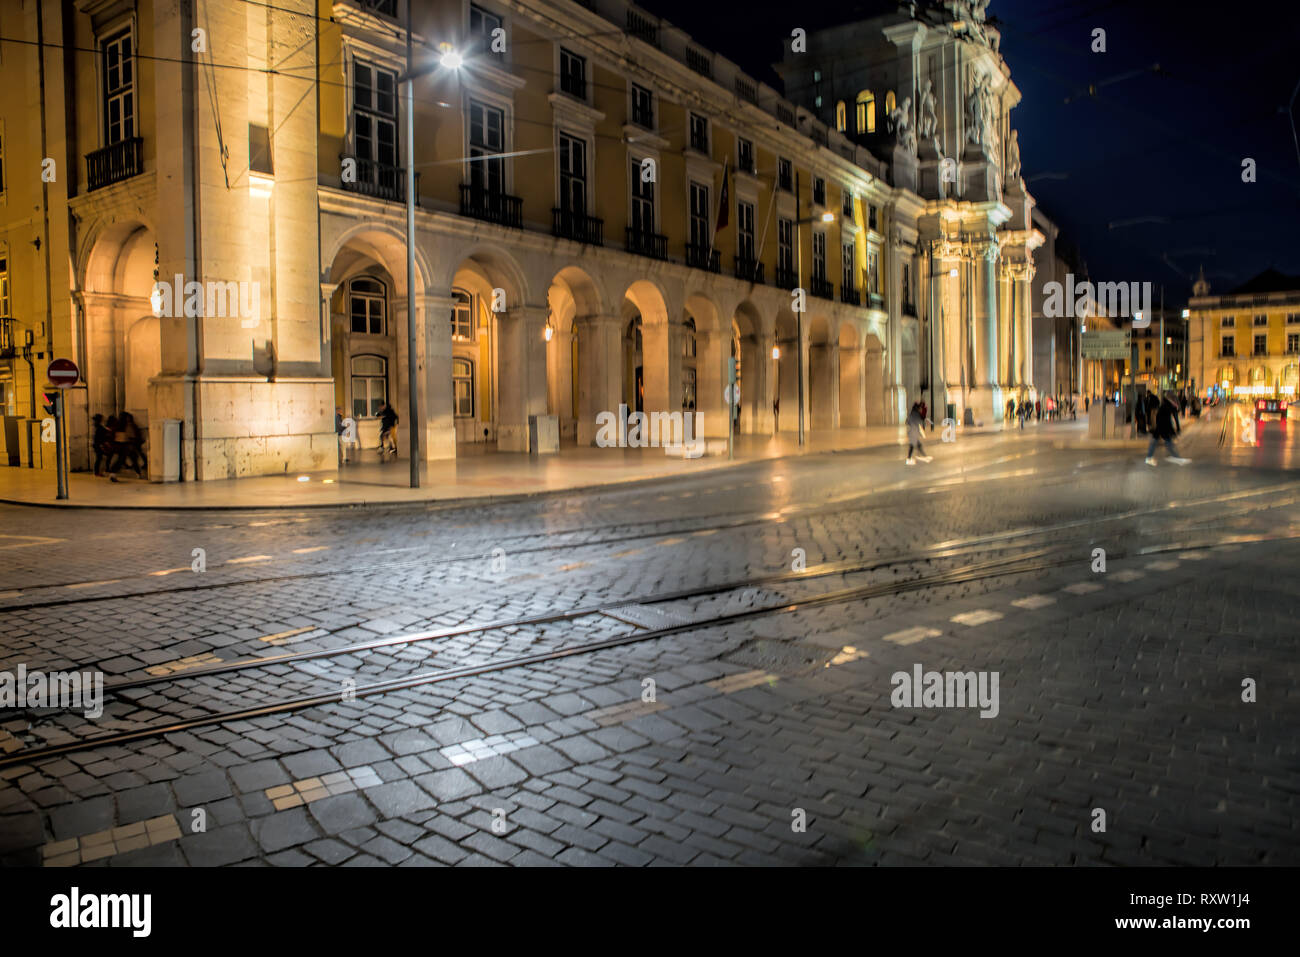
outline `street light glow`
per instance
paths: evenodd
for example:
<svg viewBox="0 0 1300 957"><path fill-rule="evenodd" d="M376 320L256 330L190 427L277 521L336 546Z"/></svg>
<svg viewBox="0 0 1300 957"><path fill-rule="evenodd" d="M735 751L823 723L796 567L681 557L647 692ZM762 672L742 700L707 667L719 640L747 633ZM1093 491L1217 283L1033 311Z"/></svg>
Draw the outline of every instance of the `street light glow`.
<svg viewBox="0 0 1300 957"><path fill-rule="evenodd" d="M457 70L463 65L463 58L455 48L449 43L443 42L440 46L441 54L439 60L440 64L444 67L453 70Z"/></svg>
<svg viewBox="0 0 1300 957"><path fill-rule="evenodd" d="M821 218L823 222L829 223L833 223L835 220L835 214L829 211L824 213Z"/></svg>
<svg viewBox="0 0 1300 957"><path fill-rule="evenodd" d="M774 346L772 350L772 358L775 360L779 360L780 356L780 350L778 346Z"/></svg>

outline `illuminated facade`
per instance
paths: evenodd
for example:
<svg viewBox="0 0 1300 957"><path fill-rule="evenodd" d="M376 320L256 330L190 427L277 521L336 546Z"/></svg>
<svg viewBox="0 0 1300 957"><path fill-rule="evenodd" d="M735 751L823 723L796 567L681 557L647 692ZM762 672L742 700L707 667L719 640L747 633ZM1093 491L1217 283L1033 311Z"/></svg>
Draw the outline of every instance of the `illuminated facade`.
<svg viewBox="0 0 1300 957"><path fill-rule="evenodd" d="M1203 395L1216 388L1228 395L1295 399L1300 381L1300 278L1267 270L1246 283L1222 295L1212 295L1203 276L1196 282L1189 305L1189 356L1193 388Z"/></svg>
<svg viewBox="0 0 1300 957"><path fill-rule="evenodd" d="M378 410L391 403L407 425L410 389L417 390L421 456L447 459L469 442L528 452L530 416L554 416L562 443L592 444L602 410L700 411L706 436L725 436L727 359L739 363L742 434L796 430L798 363L802 355L809 429L897 423L924 381L958 406L1000 416L999 392L1031 381L1028 295L1034 232L1006 118L1018 95L980 11L954 4L957 24L905 18L873 26L889 81L857 90L842 117L787 99L670 25L621 0L432 0L414 5L415 85L416 242L414 271L417 378L407 376L406 130L399 78L406 68L406 0L313 0L195 5L148 0L44 0L4 14L4 32L31 42L7 45L0 63L5 242L0 251L4 411L29 427L49 357L73 357L86 385L68 394L72 466L88 467L90 416L131 410L160 451L166 422L179 423L179 478L201 480L335 467L334 407L358 419L362 446L374 445ZM928 128L920 87L937 79L943 99ZM889 132L890 142L836 130L837 119ZM464 56L460 68L438 64L442 44ZM151 478L164 478L164 455L149 455ZM37 177L45 156L54 160L54 178ZM919 151L907 128L928 129ZM156 284L176 284L161 307ZM800 342L794 308L806 301Z"/></svg>

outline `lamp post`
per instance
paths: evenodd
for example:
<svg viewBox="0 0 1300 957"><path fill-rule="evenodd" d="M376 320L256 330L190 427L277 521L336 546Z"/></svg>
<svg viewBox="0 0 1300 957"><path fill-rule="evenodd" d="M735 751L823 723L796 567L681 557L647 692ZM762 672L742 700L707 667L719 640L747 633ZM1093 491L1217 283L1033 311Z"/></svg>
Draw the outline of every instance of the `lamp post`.
<svg viewBox="0 0 1300 957"><path fill-rule="evenodd" d="M801 229L802 225L814 222L834 223L835 215L828 211L817 217L801 217L801 186L800 173L795 171L796 218L794 224L795 228L796 260L796 288L803 292L803 308L796 311L797 341L798 399L798 443L801 448L805 443L805 407L804 394L805 372L805 358L802 338L803 312L806 307L807 291L802 284L802 252Z"/></svg>
<svg viewBox="0 0 1300 957"><path fill-rule="evenodd" d="M401 79L405 96L406 176L407 271L408 395L410 476L409 487L420 488L419 435L420 424L418 342L416 322L415 263L415 222L416 182L415 178L413 90L414 80L443 66L454 71L460 68L462 61L460 54L447 42L440 45L440 55L437 61L418 70L414 69L412 49L412 4L407 5L407 71Z"/></svg>

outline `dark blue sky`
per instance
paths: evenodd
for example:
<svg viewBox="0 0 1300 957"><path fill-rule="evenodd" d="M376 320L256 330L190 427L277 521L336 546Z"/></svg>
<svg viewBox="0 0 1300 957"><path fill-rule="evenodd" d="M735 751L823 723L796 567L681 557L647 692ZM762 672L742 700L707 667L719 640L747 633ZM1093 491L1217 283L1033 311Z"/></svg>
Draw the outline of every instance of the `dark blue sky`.
<svg viewBox="0 0 1300 957"><path fill-rule="evenodd" d="M1269 267L1300 276L1300 162L1285 107L1300 80L1300 2L1279 0L1233 4L1184 3L1173 0L992 0L988 12L1003 34L1001 51L1024 98L1011 116L1019 131L1024 172L1039 205L1079 247L1093 279L1163 283L1168 305L1184 302L1201 263L1215 292L1223 292ZM813 28L852 18L853 2L766 0L639 0L644 5L775 85L767 65L781 58L782 42L795 26ZM1106 30L1106 53L1091 52L1093 28ZM1242 160L1256 160L1256 183L1242 182ZM1300 99L1291 108L1300 128Z"/></svg>

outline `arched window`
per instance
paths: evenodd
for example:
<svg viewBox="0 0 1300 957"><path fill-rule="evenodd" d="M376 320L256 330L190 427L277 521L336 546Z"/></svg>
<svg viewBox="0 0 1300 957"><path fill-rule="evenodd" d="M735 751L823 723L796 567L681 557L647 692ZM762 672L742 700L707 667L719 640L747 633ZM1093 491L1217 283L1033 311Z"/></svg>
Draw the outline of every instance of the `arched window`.
<svg viewBox="0 0 1300 957"><path fill-rule="evenodd" d="M454 303L451 316L452 338L471 342L474 337L474 321L473 300L470 294L463 290L455 289L453 293Z"/></svg>
<svg viewBox="0 0 1300 957"><path fill-rule="evenodd" d="M454 357L452 363L453 397L454 415L458 417L472 417L474 413L474 366L472 361L466 358Z"/></svg>
<svg viewBox="0 0 1300 957"><path fill-rule="evenodd" d="M840 132L845 132L847 127L847 113L845 101L841 100L836 103L835 115L836 119L836 129Z"/></svg>
<svg viewBox="0 0 1300 957"><path fill-rule="evenodd" d="M359 277L349 282L349 309L351 320L351 332L356 333L379 335L385 334L386 288L382 282L372 277Z"/></svg>
<svg viewBox="0 0 1300 957"><path fill-rule="evenodd" d="M383 357L375 355L356 355L351 360L352 406L354 418L378 417L387 402L387 363Z"/></svg>
<svg viewBox="0 0 1300 957"><path fill-rule="evenodd" d="M682 386L682 410L690 412L696 410L697 394L697 375L696 362L698 351L697 328L694 318L688 316L683 323L682 352L683 359L681 372Z"/></svg>
<svg viewBox="0 0 1300 957"><path fill-rule="evenodd" d="M871 91L865 90L858 94L856 104L857 133L874 133L876 128L875 107L875 98Z"/></svg>
<svg viewBox="0 0 1300 957"><path fill-rule="evenodd" d="M695 358L697 355L697 329L694 319L688 317L684 323L683 346L682 356L686 358Z"/></svg>
<svg viewBox="0 0 1300 957"><path fill-rule="evenodd" d="M887 116L891 114L896 107L896 97L894 91L887 91L885 102L885 111Z"/></svg>

